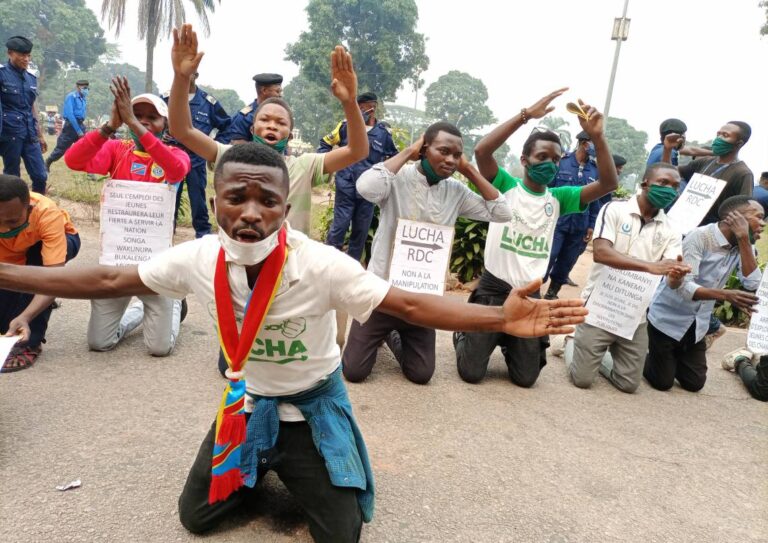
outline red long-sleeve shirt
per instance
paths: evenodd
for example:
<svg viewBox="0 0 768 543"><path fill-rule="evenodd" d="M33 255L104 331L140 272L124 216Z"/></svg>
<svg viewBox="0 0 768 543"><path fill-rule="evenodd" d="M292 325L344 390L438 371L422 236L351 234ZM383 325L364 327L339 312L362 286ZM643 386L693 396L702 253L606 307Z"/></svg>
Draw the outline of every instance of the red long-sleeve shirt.
<svg viewBox="0 0 768 543"><path fill-rule="evenodd" d="M175 184L183 180L190 170L190 159L186 152L179 148L167 146L151 133L147 132L139 140L145 151L139 151L132 140L112 140L104 138L99 131L92 131L76 142L66 151L64 158L68 167L73 170L102 175L109 175L115 179L152 182L165 182Z"/></svg>

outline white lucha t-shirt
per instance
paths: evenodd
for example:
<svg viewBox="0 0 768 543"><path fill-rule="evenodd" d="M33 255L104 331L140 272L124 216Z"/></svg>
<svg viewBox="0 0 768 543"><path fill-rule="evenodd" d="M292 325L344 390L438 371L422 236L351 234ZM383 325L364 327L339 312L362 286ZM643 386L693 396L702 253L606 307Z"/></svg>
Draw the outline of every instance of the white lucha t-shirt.
<svg viewBox="0 0 768 543"><path fill-rule="evenodd" d="M257 335L244 371L248 391L261 396L278 396L295 394L309 389L328 377L340 365L340 352L336 340L335 310L345 311L361 322L365 322L384 298L390 287L387 282L364 270L360 264L334 248L309 239L303 234L289 228L287 240L289 251L281 283L261 329ZM139 266L139 273L143 284L159 294L179 300L193 292L215 323L216 313L214 290L214 273L221 244L217 235L209 235L173 247ZM229 262L228 275L238 327L242 325L244 308L250 294L245 267ZM299 410L290 404L280 404L280 420L304 420Z"/></svg>

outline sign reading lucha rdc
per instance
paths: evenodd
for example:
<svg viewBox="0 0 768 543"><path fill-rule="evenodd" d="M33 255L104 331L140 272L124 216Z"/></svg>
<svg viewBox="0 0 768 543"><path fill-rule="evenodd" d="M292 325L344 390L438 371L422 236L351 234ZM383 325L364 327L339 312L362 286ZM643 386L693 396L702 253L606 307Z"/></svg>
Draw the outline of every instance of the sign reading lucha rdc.
<svg viewBox="0 0 768 543"><path fill-rule="evenodd" d="M447 271L451 253L454 231L453 226L445 226L403 219L399 219L394 243L389 275L389 284L408 291L443 295Z"/></svg>

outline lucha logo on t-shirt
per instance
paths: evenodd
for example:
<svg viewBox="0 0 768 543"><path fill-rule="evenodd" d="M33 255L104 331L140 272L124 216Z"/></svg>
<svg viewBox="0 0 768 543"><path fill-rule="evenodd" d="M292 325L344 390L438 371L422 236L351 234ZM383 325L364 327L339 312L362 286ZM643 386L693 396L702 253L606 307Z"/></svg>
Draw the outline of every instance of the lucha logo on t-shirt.
<svg viewBox="0 0 768 543"><path fill-rule="evenodd" d="M547 217L551 217L554 211L553 206L550 201L545 204L544 210Z"/></svg>
<svg viewBox="0 0 768 543"><path fill-rule="evenodd" d="M308 358L306 345L298 338L306 329L306 319L300 317L287 319L277 324L271 324L264 327L264 331L280 331L281 335L288 339L262 338L256 338L248 360L252 362L275 363L280 365L298 361L306 361Z"/></svg>
<svg viewBox="0 0 768 543"><path fill-rule="evenodd" d="M621 232L624 234L629 234L631 230L631 224L629 223L623 223L621 226Z"/></svg>
<svg viewBox="0 0 768 543"><path fill-rule="evenodd" d="M505 226L501 238L500 248L506 250L531 258L549 258L550 249L547 240L546 236L534 236L529 234L519 233L511 230L509 226Z"/></svg>

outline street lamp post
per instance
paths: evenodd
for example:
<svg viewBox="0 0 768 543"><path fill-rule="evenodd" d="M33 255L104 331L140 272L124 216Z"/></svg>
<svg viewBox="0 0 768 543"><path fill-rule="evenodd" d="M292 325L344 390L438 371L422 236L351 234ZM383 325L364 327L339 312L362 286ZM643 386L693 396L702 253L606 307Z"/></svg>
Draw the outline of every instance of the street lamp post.
<svg viewBox="0 0 768 543"><path fill-rule="evenodd" d="M615 18L614 21L611 39L616 41L616 45L612 68L606 99L604 110L604 116L608 118L614 84L622 41L627 41L629 29L631 19L626 17L629 0L625 0L623 10L622 18Z"/></svg>

